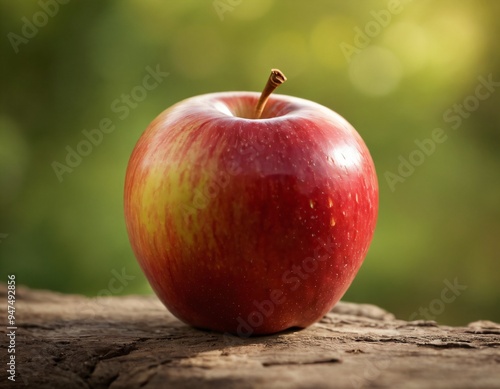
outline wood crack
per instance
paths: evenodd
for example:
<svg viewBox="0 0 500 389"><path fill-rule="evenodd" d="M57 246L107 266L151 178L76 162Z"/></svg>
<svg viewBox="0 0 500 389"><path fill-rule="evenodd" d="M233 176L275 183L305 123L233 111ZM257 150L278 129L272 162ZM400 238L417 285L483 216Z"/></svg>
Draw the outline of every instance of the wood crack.
<svg viewBox="0 0 500 389"><path fill-rule="evenodd" d="M341 303L320 322L304 330L285 332L271 336L242 339L190 328L175 318L154 298L136 296L107 298L106 309L99 311L95 318L88 315L89 298L27 289L20 286L16 307L22 314L22 323L17 330L16 357L18 380L28 387L57 389L76 388L138 388L159 389L164 387L211 389L220 387L252 389L263 388L328 388L393 387L488 388L499 387L500 373L499 364L500 324L480 320L465 327L440 326L433 322L397 320L379 308ZM0 336L6 340L6 327L0 327ZM0 295L6 291L6 284L0 284Z"/></svg>
<svg viewBox="0 0 500 389"><path fill-rule="evenodd" d="M262 362L262 366L264 367L281 366L292 365L307 365L324 364L337 363L341 363L341 359L337 358L327 358L329 359L310 361L276 361Z"/></svg>

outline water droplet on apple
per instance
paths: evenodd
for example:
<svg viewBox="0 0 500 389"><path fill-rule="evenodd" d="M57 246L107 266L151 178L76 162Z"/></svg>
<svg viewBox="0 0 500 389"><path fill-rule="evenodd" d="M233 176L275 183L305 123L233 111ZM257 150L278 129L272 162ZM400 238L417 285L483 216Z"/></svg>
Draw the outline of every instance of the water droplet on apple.
<svg viewBox="0 0 500 389"><path fill-rule="evenodd" d="M330 209L333 205L333 201L329 196L328 201L328 206Z"/></svg>
<svg viewBox="0 0 500 389"><path fill-rule="evenodd" d="M315 205L313 200L311 200L313 199L309 200L310 208L313 209L314 209L314 207Z"/></svg>
<svg viewBox="0 0 500 389"><path fill-rule="evenodd" d="M330 219L330 224L332 227L335 226L336 223L334 217L333 219L333 215Z"/></svg>

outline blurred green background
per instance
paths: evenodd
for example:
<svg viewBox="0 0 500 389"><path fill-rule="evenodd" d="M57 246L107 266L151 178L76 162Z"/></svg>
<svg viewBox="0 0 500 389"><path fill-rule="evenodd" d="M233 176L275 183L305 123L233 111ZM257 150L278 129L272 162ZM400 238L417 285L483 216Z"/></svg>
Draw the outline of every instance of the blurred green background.
<svg viewBox="0 0 500 389"><path fill-rule="evenodd" d="M33 287L90 295L152 293L132 254L125 231L122 204L124 175L129 156L140 134L157 114L179 100L202 93L230 90L261 90L271 67L279 67L289 79L279 92L317 101L340 113L352 123L369 146L379 174L380 208L377 229L368 257L344 300L381 305L403 319L433 318L441 323L462 324L481 319L500 321L500 89L500 42L500 1L404 1L394 10L395 1L354 1L188 0L66 1L1 1L0 209L0 269L3 282L9 273L16 273L18 282ZM67 145L75 149L85 137L81 131L95 129L103 118L108 118L117 126L70 171L57 177L52 165L54 161L66 164ZM130 103L127 115L117 110L123 96L141 84L148 67L157 67L170 74L144 96ZM431 137L435 128L441 128L447 137L422 159L416 142ZM402 159L420 165L398 174ZM488 87L481 87L481 77L494 80ZM447 282L465 286L452 292ZM109 289L110 279L119 278L114 290Z"/></svg>

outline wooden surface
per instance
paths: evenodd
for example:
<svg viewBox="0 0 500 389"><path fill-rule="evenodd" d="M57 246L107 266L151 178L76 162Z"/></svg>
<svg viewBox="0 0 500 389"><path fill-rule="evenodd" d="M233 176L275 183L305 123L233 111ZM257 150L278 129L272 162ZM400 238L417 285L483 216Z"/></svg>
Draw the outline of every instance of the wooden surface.
<svg viewBox="0 0 500 389"><path fill-rule="evenodd" d="M28 289L17 286L16 308L16 383L7 381L4 366L7 358L3 344L0 388L28 387L37 388L240 388L500 388L500 325L485 321L472 323L465 327L442 327L432 322L395 320L392 315L375 306L341 303L321 321L307 329L269 336L245 339L193 329L174 319L155 297L114 297L95 299ZM6 286L0 284L0 294L6 302ZM2 343L6 338L6 326L1 327Z"/></svg>

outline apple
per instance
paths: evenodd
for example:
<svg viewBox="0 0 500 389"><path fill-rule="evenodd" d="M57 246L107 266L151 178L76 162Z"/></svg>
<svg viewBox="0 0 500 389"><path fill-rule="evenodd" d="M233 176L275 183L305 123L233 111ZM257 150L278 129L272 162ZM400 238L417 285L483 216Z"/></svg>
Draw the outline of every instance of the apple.
<svg viewBox="0 0 500 389"><path fill-rule="evenodd" d="M143 133L132 152L126 173L124 203L126 225L131 245L139 263L157 296L176 317L194 327L244 336L275 333L292 327L305 328L323 317L346 292L364 260L375 229L378 207L378 185L374 165L367 147L355 129L340 115L319 104L299 98L270 93L287 78L274 68L263 92L225 92L200 95L177 103L160 114Z"/></svg>

